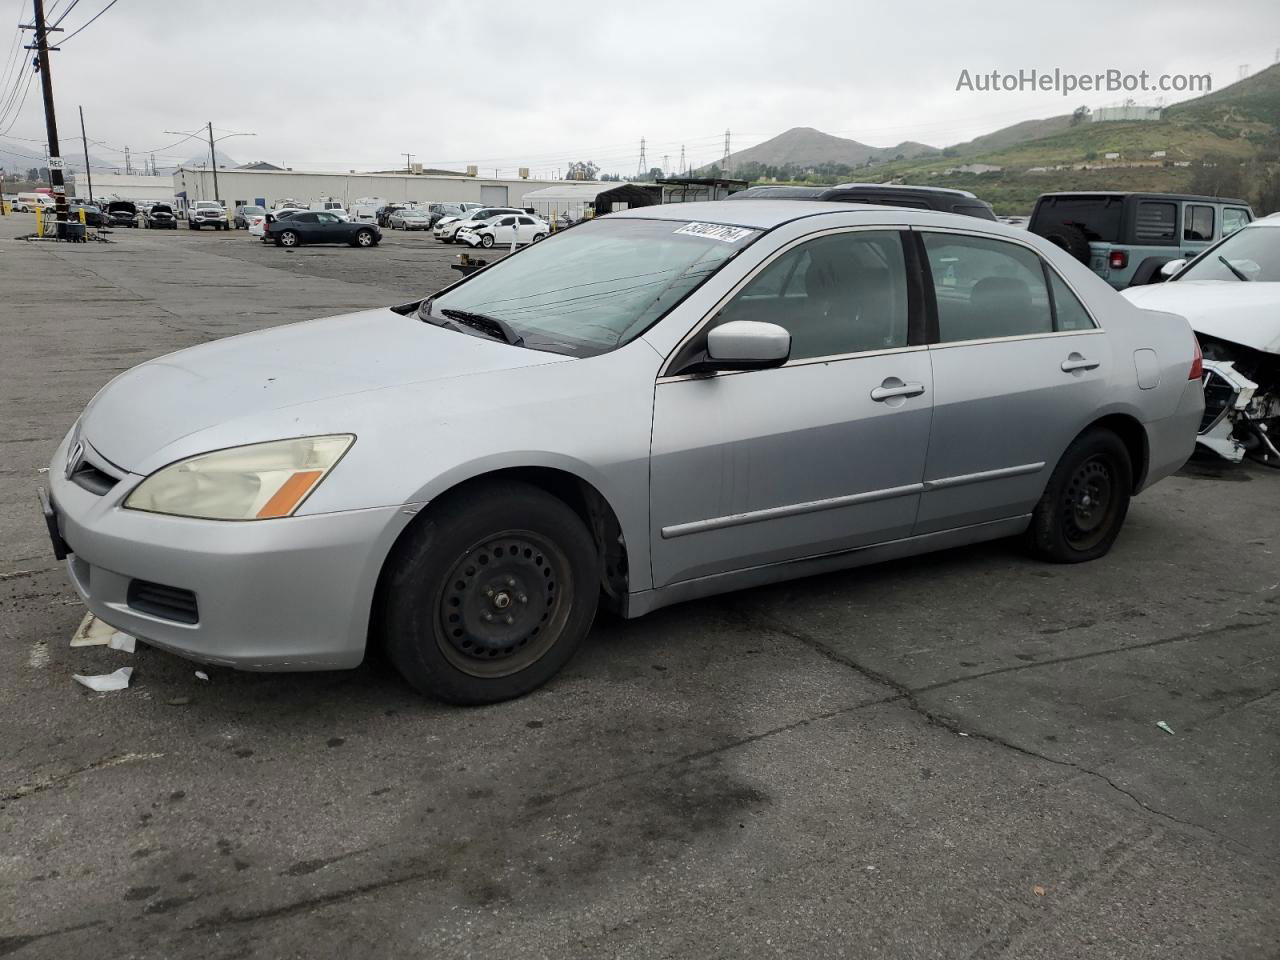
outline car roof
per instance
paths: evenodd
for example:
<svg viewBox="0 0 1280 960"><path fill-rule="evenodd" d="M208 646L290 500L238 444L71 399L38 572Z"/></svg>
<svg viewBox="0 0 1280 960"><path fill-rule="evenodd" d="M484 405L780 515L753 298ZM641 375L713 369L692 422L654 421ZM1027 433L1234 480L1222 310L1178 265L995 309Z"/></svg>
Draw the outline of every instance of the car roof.
<svg viewBox="0 0 1280 960"><path fill-rule="evenodd" d="M862 189L874 191L896 191L926 194L937 194L960 197L971 199L979 199L972 192L965 190L952 188L888 183L869 183L851 182L836 185L827 189L835 190L852 189Z"/></svg>
<svg viewBox="0 0 1280 960"><path fill-rule="evenodd" d="M1247 201L1235 198L1200 195L1137 191L1061 191L1042 194L1038 199L1052 198L1125 197L1133 197L1171 200L1228 203L1243 206L1249 206Z"/></svg>
<svg viewBox="0 0 1280 960"><path fill-rule="evenodd" d="M706 201L638 207L606 215L608 219L622 218L704 222L769 230L786 223L806 218L843 217L845 222L874 224L960 227L969 232L991 232L1023 237L1027 232L995 221L959 214L880 204L852 204L843 202L777 199L748 199L729 203L722 201Z"/></svg>

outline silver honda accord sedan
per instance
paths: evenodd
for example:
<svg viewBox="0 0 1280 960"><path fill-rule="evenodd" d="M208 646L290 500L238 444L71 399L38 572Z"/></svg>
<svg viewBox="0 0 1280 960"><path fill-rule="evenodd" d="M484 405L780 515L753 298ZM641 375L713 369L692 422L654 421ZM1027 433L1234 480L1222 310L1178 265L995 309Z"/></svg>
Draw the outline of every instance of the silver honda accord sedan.
<svg viewBox="0 0 1280 960"><path fill-rule="evenodd" d="M257 671L350 668L379 643L411 684L424 693L458 703L492 702L529 692L555 675L586 636L600 603L629 618L686 599L984 540L1020 536L1036 555L1056 563L1103 557L1120 532L1131 496L1177 469L1192 451L1203 406L1198 345L1183 317L1138 309L1064 252L1029 233L966 217L894 208L769 200L651 206L586 222L498 262L423 301L269 329L180 351L128 370L99 391L55 451L43 506L55 548L89 609L109 624L189 659Z"/></svg>

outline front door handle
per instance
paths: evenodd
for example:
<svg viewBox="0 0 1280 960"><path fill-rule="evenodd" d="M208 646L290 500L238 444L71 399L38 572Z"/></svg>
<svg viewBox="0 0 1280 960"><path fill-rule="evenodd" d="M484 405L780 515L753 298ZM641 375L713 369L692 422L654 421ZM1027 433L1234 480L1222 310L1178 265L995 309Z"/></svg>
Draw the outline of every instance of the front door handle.
<svg viewBox="0 0 1280 960"><path fill-rule="evenodd" d="M898 397L912 397L921 395L926 391L922 383L906 383L896 378L892 377L886 379L880 386L872 389L870 396L873 401L881 402Z"/></svg>
<svg viewBox="0 0 1280 960"><path fill-rule="evenodd" d="M1072 352L1067 359L1061 363L1061 369L1065 372L1086 371L1095 369L1100 366L1100 362L1088 360L1080 354L1076 352Z"/></svg>

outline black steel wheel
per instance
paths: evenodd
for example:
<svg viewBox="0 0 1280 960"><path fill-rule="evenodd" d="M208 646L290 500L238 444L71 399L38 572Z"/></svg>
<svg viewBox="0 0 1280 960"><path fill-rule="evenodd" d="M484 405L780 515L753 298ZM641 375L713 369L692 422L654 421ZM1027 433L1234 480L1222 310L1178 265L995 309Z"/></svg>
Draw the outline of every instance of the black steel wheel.
<svg viewBox="0 0 1280 960"><path fill-rule="evenodd" d="M554 676L571 657L590 629L599 598L599 571L595 543L583 520L565 502L539 488L515 481L489 481L467 486L436 500L403 536L388 558L379 584L377 629L397 670L420 692L449 702L474 704L495 702L526 694Z"/></svg>
<svg viewBox="0 0 1280 960"><path fill-rule="evenodd" d="M469 548L446 577L436 604L439 630L437 637L444 655L456 668L474 677L499 677L513 674L542 658L562 630L572 599L561 586L569 580L567 557L556 544L530 531L508 529Z"/></svg>
<svg viewBox="0 0 1280 960"><path fill-rule="evenodd" d="M1033 514L1027 537L1031 551L1045 560L1066 563L1093 560L1106 554L1118 536L1126 516L1133 489L1133 466L1127 448L1113 431L1096 428L1084 433L1071 444L1058 463Z"/></svg>

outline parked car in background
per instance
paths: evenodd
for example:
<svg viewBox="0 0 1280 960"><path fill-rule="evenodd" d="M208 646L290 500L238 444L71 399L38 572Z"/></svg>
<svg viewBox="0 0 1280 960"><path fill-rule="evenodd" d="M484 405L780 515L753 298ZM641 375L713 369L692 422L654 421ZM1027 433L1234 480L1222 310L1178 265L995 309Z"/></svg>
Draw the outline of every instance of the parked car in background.
<svg viewBox="0 0 1280 960"><path fill-rule="evenodd" d="M725 199L736 201L755 199L800 199L831 202L863 203L931 210L953 213L989 220L997 219L991 206L968 191L946 188L893 184L861 183L847 183L834 186L804 186L766 185L754 187L731 194Z"/></svg>
<svg viewBox="0 0 1280 960"><path fill-rule="evenodd" d="M552 679L588 634L600 602L627 618L701 596L987 540L1021 535L1035 556L1061 564L1103 558L1121 533L1131 497L1178 469L1190 454L1204 406L1196 341L1183 317L1136 308L1049 241L996 223L914 210L790 203L713 202L637 208L586 222L494 264L419 302L269 329L170 354L121 374L100 390L57 447L47 473L46 517L55 549L89 612L142 641L197 660L254 670L353 668L377 645L420 692L458 703L488 703L522 695Z"/></svg>
<svg viewBox="0 0 1280 960"><path fill-rule="evenodd" d="M1205 411L1199 429L1199 443L1223 457L1238 462L1246 456L1268 467L1280 468L1280 217L1273 215L1255 221L1225 237L1191 261L1170 261L1164 270L1172 276L1167 283L1128 287L1122 295L1145 309L1170 311L1188 318L1204 353Z"/></svg>
<svg viewBox="0 0 1280 960"><path fill-rule="evenodd" d="M68 216L73 221L79 221L83 211L84 222L86 226L100 227L109 226L109 217L98 205L82 202L71 202L68 206Z"/></svg>
<svg viewBox="0 0 1280 960"><path fill-rule="evenodd" d="M197 230L205 226L211 226L217 230L230 230L230 225L227 221L226 210L218 201L197 201L189 208L188 221L188 229Z"/></svg>
<svg viewBox="0 0 1280 960"><path fill-rule="evenodd" d="M479 207L471 210L459 217L443 217L439 219L433 228L433 234L437 240L447 243L453 243L457 232L460 227L473 225L502 214L522 214L523 210L511 207Z"/></svg>
<svg viewBox="0 0 1280 960"><path fill-rule="evenodd" d="M332 198L323 198L310 205L310 209L327 211L335 214L346 221L352 219L345 209L342 202Z"/></svg>
<svg viewBox="0 0 1280 960"><path fill-rule="evenodd" d="M112 200L106 206L106 213L111 226L135 228L138 226L138 208L133 202L125 200Z"/></svg>
<svg viewBox="0 0 1280 960"><path fill-rule="evenodd" d="M32 212L38 209L55 206L54 198L50 194L37 192L21 192L16 195L13 208L14 212Z"/></svg>
<svg viewBox="0 0 1280 960"><path fill-rule="evenodd" d="M437 222L445 217L462 217L472 210L481 208L484 204L465 202L460 203L431 203L427 206L430 213L430 225L433 229Z"/></svg>
<svg viewBox="0 0 1280 960"><path fill-rule="evenodd" d="M389 203L379 209L376 214L375 221L379 227L391 228L391 217L400 210L408 208L411 205L400 203Z"/></svg>
<svg viewBox="0 0 1280 960"><path fill-rule="evenodd" d="M303 244L345 243L359 247L374 247L381 241L381 231L376 224L354 222L343 219L332 211L302 211L286 217L275 219L267 225L267 238L277 245L290 248Z"/></svg>
<svg viewBox="0 0 1280 960"><path fill-rule="evenodd" d="M1043 194L1038 198L1027 229L1062 248L1117 289L1161 281L1161 268L1171 260L1193 257L1213 243L1250 223L1255 217L1246 201L1195 195L1103 191L1099 192L1070 192Z"/></svg>
<svg viewBox="0 0 1280 960"><path fill-rule="evenodd" d="M146 214L146 221L149 228L154 229L177 229L177 217L171 205L164 203L156 203L151 205Z"/></svg>
<svg viewBox="0 0 1280 960"><path fill-rule="evenodd" d="M392 229L415 230L426 230L431 228L431 216L427 208L417 207L407 207L396 211L389 219Z"/></svg>
<svg viewBox="0 0 1280 960"><path fill-rule="evenodd" d="M265 215L266 211L264 207L256 205L241 205L236 208L233 220L235 229L248 229L250 217L257 215Z"/></svg>
<svg viewBox="0 0 1280 960"><path fill-rule="evenodd" d="M487 248L509 246L513 241L519 245L536 242L546 237L550 232L550 225L539 218L525 214L498 216L482 222L462 226L457 233L457 240L470 246Z"/></svg>
<svg viewBox="0 0 1280 960"><path fill-rule="evenodd" d="M304 208L280 208L272 211L261 217L252 217L249 229L250 235L260 237L264 243L272 242L266 230L270 223L288 218L298 213L307 212Z"/></svg>

